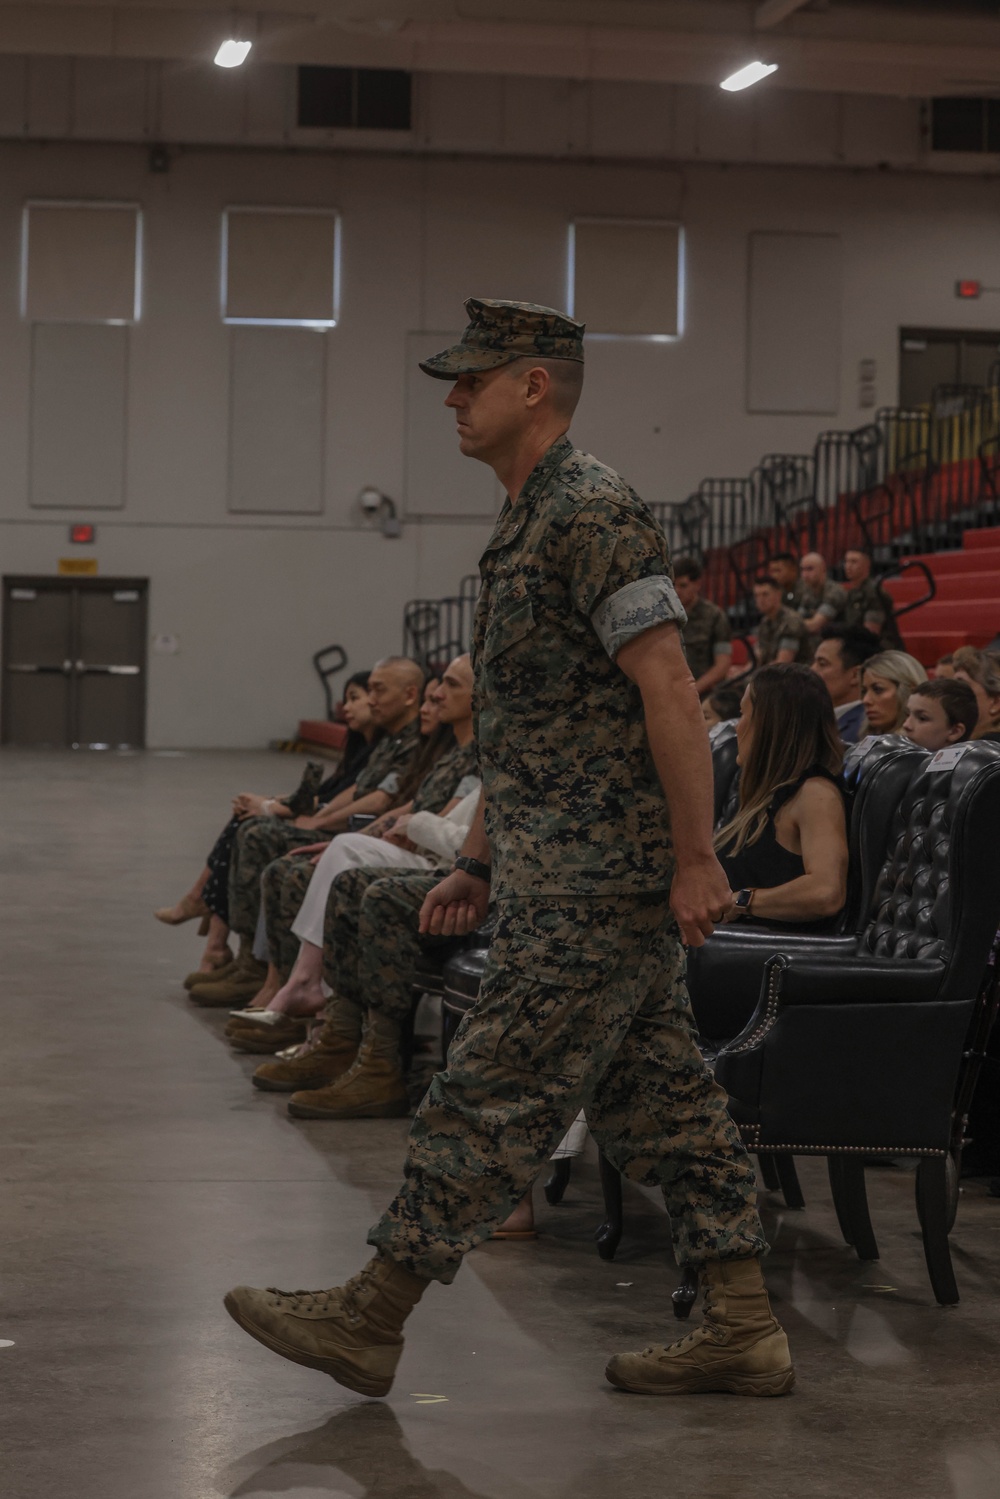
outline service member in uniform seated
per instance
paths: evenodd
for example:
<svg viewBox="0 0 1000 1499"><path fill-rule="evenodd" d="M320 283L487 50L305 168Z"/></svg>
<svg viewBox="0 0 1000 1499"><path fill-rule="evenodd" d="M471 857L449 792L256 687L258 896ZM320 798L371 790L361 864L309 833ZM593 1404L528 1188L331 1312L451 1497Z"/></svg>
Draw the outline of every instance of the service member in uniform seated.
<svg viewBox="0 0 1000 1499"><path fill-rule="evenodd" d="M865 710L861 698L861 676L864 663L879 652L878 640L869 631L835 626L825 629L816 648L812 668L825 683L833 703L839 735L844 744L856 744L865 731Z"/></svg>
<svg viewBox="0 0 1000 1499"><path fill-rule="evenodd" d="M799 564L792 552L780 552L771 557L766 568L766 574L777 583L781 592L781 601L785 606L798 612L803 586L799 573Z"/></svg>
<svg viewBox="0 0 1000 1499"><path fill-rule="evenodd" d="M486 815L478 814L453 871L427 898L421 920L431 935L465 934L482 922L492 897L499 915L477 1006L463 1023L412 1124L403 1186L369 1236L376 1255L347 1285L313 1293L239 1288L225 1298L231 1316L266 1347L370 1396L389 1392L403 1344L402 1325L431 1281L451 1282L465 1254L507 1218L582 1107L603 1152L628 1176L663 1188L679 1263L695 1268L706 1297L705 1322L677 1343L611 1359L606 1376L619 1387L656 1395L710 1391L777 1396L795 1381L786 1338L771 1312L759 1262L765 1247L757 1211L754 1172L719 1088L696 1048L681 943L700 945L730 906L730 888L712 847L712 775L707 733L679 638L685 617L671 580L666 541L644 505L615 472L573 446L565 435L583 383L583 327L550 308L471 299L463 342L422 364L427 373L455 382L445 402L456 414L460 449L492 467L509 495L480 564L483 583L474 629L477 728Z"/></svg>
<svg viewBox="0 0 1000 1499"><path fill-rule="evenodd" d="M817 552L805 554L800 563L800 572L802 587L799 604L799 612L810 634L816 636L829 626L843 621L846 599L845 590L829 578L825 557Z"/></svg>
<svg viewBox="0 0 1000 1499"><path fill-rule="evenodd" d="M895 618L893 601L888 593L872 574L872 558L868 552L859 548L851 548L844 553L843 563L845 578L850 586L846 593L843 622L846 626L866 629L879 641L883 649L903 649L903 643Z"/></svg>
<svg viewBox="0 0 1000 1499"><path fill-rule="evenodd" d="M756 634L756 653L758 665L799 663L808 665L813 655L810 637L803 621L797 613L782 603L782 594L778 583L769 576L761 575L754 580L753 590L755 605L760 616Z"/></svg>
<svg viewBox="0 0 1000 1499"><path fill-rule="evenodd" d="M703 597L701 592L703 571L696 559L684 557L673 563L675 589L688 617L682 632L683 649L700 698L708 696L715 687L725 680L732 658L732 629L728 618L723 610Z"/></svg>

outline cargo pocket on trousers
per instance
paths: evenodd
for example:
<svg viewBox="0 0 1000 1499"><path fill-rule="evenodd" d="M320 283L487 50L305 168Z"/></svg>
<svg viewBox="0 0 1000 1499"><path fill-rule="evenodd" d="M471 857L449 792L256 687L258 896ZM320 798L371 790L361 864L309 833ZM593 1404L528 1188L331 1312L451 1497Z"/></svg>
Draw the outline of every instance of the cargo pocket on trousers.
<svg viewBox="0 0 1000 1499"><path fill-rule="evenodd" d="M492 993L482 1008L480 1033L470 1040L470 1050L500 1066L534 1075L579 1078L587 1071L594 1047L597 1004L614 962L613 955L572 948L561 949L513 936L504 945L503 966L491 982Z"/></svg>

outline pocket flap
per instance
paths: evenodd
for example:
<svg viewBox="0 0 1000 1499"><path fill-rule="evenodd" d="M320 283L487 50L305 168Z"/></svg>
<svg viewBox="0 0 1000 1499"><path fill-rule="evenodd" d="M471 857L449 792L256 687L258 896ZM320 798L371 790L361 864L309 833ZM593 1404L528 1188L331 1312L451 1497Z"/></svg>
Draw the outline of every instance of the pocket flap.
<svg viewBox="0 0 1000 1499"><path fill-rule="evenodd" d="M518 600L511 606L499 613L491 622L486 635L484 646L484 661L488 662L528 635L535 628L535 623L531 601L526 597Z"/></svg>

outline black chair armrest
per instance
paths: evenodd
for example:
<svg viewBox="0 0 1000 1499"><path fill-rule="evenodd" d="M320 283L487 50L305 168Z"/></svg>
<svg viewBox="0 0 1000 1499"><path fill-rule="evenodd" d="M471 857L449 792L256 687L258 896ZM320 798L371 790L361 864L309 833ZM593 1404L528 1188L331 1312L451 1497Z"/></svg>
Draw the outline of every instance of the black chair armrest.
<svg viewBox="0 0 1000 1499"><path fill-rule="evenodd" d="M753 1015L759 1001L764 968L778 954L840 953L854 955L857 940L852 937L827 937L805 934L785 934L733 925L717 929L701 947L689 949L688 958L688 984L696 1026L701 1037L716 1042L738 1035Z"/></svg>
<svg viewBox="0 0 1000 1499"><path fill-rule="evenodd" d="M890 959L856 952L839 956L799 953L784 955L774 960L777 970L777 991L781 1005L862 1005L930 1002L936 998L946 973L946 967L940 959Z"/></svg>

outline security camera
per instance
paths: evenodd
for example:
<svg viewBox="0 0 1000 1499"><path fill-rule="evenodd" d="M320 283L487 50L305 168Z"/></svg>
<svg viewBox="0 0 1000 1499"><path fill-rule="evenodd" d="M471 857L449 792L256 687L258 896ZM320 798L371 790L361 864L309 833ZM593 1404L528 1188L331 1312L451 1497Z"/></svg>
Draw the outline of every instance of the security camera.
<svg viewBox="0 0 1000 1499"><path fill-rule="evenodd" d="M385 498L381 491L372 486L366 486L360 492L358 497L361 508L367 515L374 516L378 514Z"/></svg>

